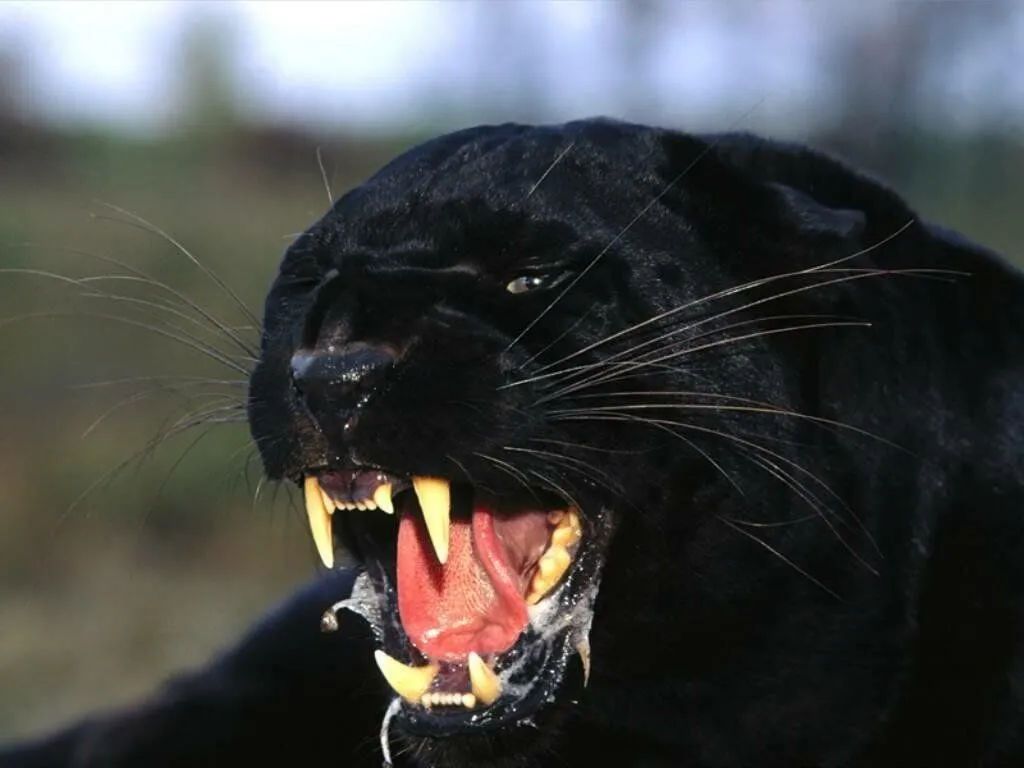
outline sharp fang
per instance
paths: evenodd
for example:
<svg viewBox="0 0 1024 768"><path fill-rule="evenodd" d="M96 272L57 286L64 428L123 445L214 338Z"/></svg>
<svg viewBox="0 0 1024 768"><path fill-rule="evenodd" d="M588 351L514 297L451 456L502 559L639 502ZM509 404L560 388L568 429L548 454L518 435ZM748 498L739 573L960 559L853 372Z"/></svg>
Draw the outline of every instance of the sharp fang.
<svg viewBox="0 0 1024 768"><path fill-rule="evenodd" d="M478 700L488 706L497 700L501 693L501 683L498 677L486 664L479 655L471 651L468 657L468 669L472 692Z"/></svg>
<svg viewBox="0 0 1024 768"><path fill-rule="evenodd" d="M399 662L382 651L378 650L374 654L375 660L385 680L396 693L408 702L413 704L420 703L436 676L439 668L436 664L427 665L422 667L412 667Z"/></svg>
<svg viewBox="0 0 1024 768"><path fill-rule="evenodd" d="M577 644L576 649L581 659L584 675L584 688L588 685L591 668L591 661L589 640L585 639Z"/></svg>
<svg viewBox="0 0 1024 768"><path fill-rule="evenodd" d="M328 514L333 514L336 507L336 503L317 483L318 489Z"/></svg>
<svg viewBox="0 0 1024 768"><path fill-rule="evenodd" d="M304 478L304 492L305 502L311 533L320 558L326 568L332 568L334 563L334 555L330 517L324 504L317 478L311 475Z"/></svg>
<svg viewBox="0 0 1024 768"><path fill-rule="evenodd" d="M392 487L390 483L384 483L379 486L374 493L373 500L378 508L388 514L394 514L394 509L392 499Z"/></svg>
<svg viewBox="0 0 1024 768"><path fill-rule="evenodd" d="M433 547L440 563L445 564L448 556L450 525L450 485L446 479L431 477L413 477L413 484Z"/></svg>

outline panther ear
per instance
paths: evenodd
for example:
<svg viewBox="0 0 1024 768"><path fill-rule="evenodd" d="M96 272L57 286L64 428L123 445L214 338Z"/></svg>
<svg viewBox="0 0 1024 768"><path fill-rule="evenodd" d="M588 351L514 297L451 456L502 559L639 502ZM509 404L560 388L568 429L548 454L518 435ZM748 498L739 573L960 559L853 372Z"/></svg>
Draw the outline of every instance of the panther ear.
<svg viewBox="0 0 1024 768"><path fill-rule="evenodd" d="M865 212L859 210L832 208L821 203L805 192L780 183L768 184L779 196L782 206L791 222L795 224L800 232L812 238L823 237L835 238L845 242L858 242L862 240L866 224Z"/></svg>

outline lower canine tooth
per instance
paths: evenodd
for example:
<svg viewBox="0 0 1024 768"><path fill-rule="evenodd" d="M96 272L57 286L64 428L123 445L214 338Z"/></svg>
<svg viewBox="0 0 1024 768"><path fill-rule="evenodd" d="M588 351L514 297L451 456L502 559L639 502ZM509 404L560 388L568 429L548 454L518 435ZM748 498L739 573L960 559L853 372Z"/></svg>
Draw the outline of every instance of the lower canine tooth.
<svg viewBox="0 0 1024 768"><path fill-rule="evenodd" d="M382 651L376 650L374 656L377 664L386 681L395 692L409 703L419 703L426 693L437 674L439 669L438 665L432 664L421 667L412 667L399 662Z"/></svg>
<svg viewBox="0 0 1024 768"><path fill-rule="evenodd" d="M304 484L304 499L311 532L318 553L325 567L332 568L334 564L334 557L331 524L331 520L323 499L320 486L316 477L310 475L305 477Z"/></svg>
<svg viewBox="0 0 1024 768"><path fill-rule="evenodd" d="M590 673L591 665L590 649L589 640L585 639L577 644L576 649L581 659L584 675L584 688L588 685Z"/></svg>
<svg viewBox="0 0 1024 768"><path fill-rule="evenodd" d="M473 695L486 705L492 704L501 695L501 683L498 677L486 664L479 655L471 651L468 657L468 669Z"/></svg>

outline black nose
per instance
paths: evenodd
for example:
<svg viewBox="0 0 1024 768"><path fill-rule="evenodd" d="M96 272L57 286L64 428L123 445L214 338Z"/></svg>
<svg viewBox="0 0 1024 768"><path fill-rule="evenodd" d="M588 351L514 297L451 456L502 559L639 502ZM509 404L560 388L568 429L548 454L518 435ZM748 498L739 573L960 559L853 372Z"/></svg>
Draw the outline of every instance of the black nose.
<svg viewBox="0 0 1024 768"><path fill-rule="evenodd" d="M357 408L365 403L379 387L396 360L396 354L384 345L356 342L322 349L300 350L291 358L291 370L294 383L314 418L327 430L334 424L343 425Z"/></svg>

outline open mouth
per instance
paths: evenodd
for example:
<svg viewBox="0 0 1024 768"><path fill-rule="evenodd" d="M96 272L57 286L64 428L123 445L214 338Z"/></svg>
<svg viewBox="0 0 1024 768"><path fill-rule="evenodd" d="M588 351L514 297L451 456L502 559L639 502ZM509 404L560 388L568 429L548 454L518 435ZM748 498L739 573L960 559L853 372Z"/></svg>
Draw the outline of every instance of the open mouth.
<svg viewBox="0 0 1024 768"><path fill-rule="evenodd" d="M546 490L531 490L504 495L435 477L402 477L381 471L362 469L308 473L304 479L305 504L314 541L324 565L333 567L336 541L359 560L365 571L352 597L333 607L354 610L370 622L377 638L376 661L384 678L415 719L471 714L476 724L522 716L525 701L543 704L560 684L570 655L579 653L585 676L589 668L589 633L601 548L590 544L601 539L576 505Z"/></svg>

